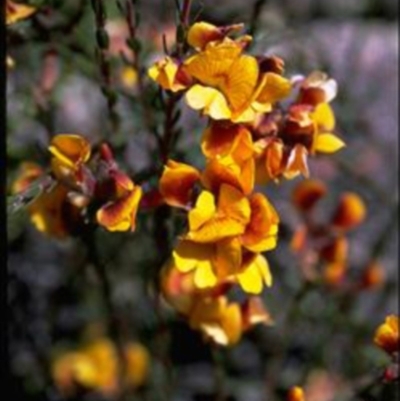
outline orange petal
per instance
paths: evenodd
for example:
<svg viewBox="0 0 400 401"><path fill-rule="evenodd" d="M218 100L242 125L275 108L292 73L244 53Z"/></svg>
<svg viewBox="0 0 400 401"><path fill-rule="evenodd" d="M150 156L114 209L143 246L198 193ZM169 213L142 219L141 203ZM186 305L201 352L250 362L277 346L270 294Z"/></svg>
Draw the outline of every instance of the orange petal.
<svg viewBox="0 0 400 401"><path fill-rule="evenodd" d="M55 174L59 176L65 176L69 170L77 171L80 166L89 160L91 152L91 148L89 143L83 136L75 134L59 134L52 138L51 144L48 149L53 156L53 161L52 166Z"/></svg>
<svg viewBox="0 0 400 401"><path fill-rule="evenodd" d="M251 134L244 126L235 124L216 122L211 122L209 126L205 131L202 138L202 145L201 143L203 154L208 158L222 157L230 155L237 161L243 161L251 158L254 152L252 142Z"/></svg>
<svg viewBox="0 0 400 401"><path fill-rule="evenodd" d="M320 253L320 257L324 259L325 261L333 263L343 263L346 261L348 253L348 241L343 235L334 239L328 244L321 249Z"/></svg>
<svg viewBox="0 0 400 401"><path fill-rule="evenodd" d="M222 158L216 158L209 161L206 166L201 177L202 182L204 186L213 192L217 192L222 184L228 184L242 191L246 194L248 194L253 190L255 177L255 164L253 158L251 158L238 164L230 155Z"/></svg>
<svg viewBox="0 0 400 401"><path fill-rule="evenodd" d="M204 49L208 43L212 41L221 40L229 33L233 31L242 29L244 24L237 24L224 27L217 27L213 25L206 22L197 22L191 26L188 32L187 37L187 41L189 45L197 49Z"/></svg>
<svg viewBox="0 0 400 401"><path fill-rule="evenodd" d="M263 302L261 298L256 296L250 296L245 302L242 306L243 330L248 330L254 325L262 323L268 325L272 325L273 321L270 315L266 309Z"/></svg>
<svg viewBox="0 0 400 401"><path fill-rule="evenodd" d="M8 0L6 2L6 24L8 25L13 24L23 19L27 18L37 11L38 10L34 7L27 5L16 3L12 1Z"/></svg>
<svg viewBox="0 0 400 401"><path fill-rule="evenodd" d="M287 97L290 93L291 89L291 84L289 80L276 73L268 72L263 74L261 82L259 86L257 95L255 99L255 102L260 105L267 105L272 104Z"/></svg>
<svg viewBox="0 0 400 401"><path fill-rule="evenodd" d="M349 192L343 194L340 199L339 203L335 212L332 219L332 224L336 227L344 230L348 230L354 228L363 222L366 216L366 208L365 204L361 198L357 194Z"/></svg>
<svg viewBox="0 0 400 401"><path fill-rule="evenodd" d="M232 237L217 242L216 247L216 253L214 261L215 269L219 278L224 279L232 275L237 273L241 267L242 263L242 250L240 240L236 237Z"/></svg>
<svg viewBox="0 0 400 401"><path fill-rule="evenodd" d="M126 231L130 230L134 232L136 224L136 216L142 193L141 187L137 186L132 190L128 192L122 197L113 202L109 202L98 210L96 216L98 223L110 231Z"/></svg>
<svg viewBox="0 0 400 401"><path fill-rule="evenodd" d="M242 335L243 330L242 325L242 320L240 306L236 303L230 303L224 311L221 321L221 326L227 338L227 345L231 346L236 344L240 339Z"/></svg>
<svg viewBox="0 0 400 401"><path fill-rule="evenodd" d="M190 202L193 188L195 184L200 177L198 170L189 165L183 163L179 163L172 160L168 160L159 183L160 191L166 203L171 206L185 208Z"/></svg>
<svg viewBox="0 0 400 401"><path fill-rule="evenodd" d="M308 153L306 148L304 146L297 144L292 150L290 154L283 174L287 179L291 179L295 177L301 173L306 177L310 176L309 175L309 171L307 161L307 157Z"/></svg>
<svg viewBox="0 0 400 401"><path fill-rule="evenodd" d="M173 92L177 92L186 88L188 84L187 79L189 79L183 71L181 71L181 67L178 62L169 57L165 57L165 58L156 62L153 66L148 69L148 76L160 85L163 89L167 90L171 90Z"/></svg>
<svg viewBox="0 0 400 401"><path fill-rule="evenodd" d="M272 249L276 246L279 220L279 216L274 208L264 195L257 193L250 196L250 202L251 214L250 223L247 225L246 230L242 237L242 245L251 251L256 252L266 251Z"/></svg>
<svg viewBox="0 0 400 401"><path fill-rule="evenodd" d="M292 201L295 206L302 211L307 211L311 210L318 201L326 194L327 190L326 186L322 181L318 180L312 180L311 179L302 181L297 185L293 191L292 196Z"/></svg>

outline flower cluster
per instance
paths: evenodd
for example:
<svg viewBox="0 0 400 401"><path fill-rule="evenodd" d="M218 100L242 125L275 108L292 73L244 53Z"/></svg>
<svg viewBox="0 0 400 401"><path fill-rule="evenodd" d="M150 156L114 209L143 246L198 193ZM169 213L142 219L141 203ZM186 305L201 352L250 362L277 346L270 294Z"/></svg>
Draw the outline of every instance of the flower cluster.
<svg viewBox="0 0 400 401"><path fill-rule="evenodd" d="M199 329L218 343L227 344L232 331L225 328L229 315L231 321L248 321L246 305L253 303L253 296L261 293L264 287L273 284L267 260L262 253L276 248L279 222L278 213L263 193L254 191L255 184L283 178L290 179L300 174L308 176L307 156L319 152L332 153L345 145L334 133L335 118L329 103L336 95L336 82L318 71L305 78L287 78L283 76L285 62L276 56L253 56L244 53L252 38L247 35L233 37L244 25L238 24L219 27L200 21L189 28L186 39L190 49L190 55L180 57L168 55L149 68L148 75L165 90L172 92L182 92L189 107L208 117L208 125L202 136L201 148L206 160L205 168L201 171L189 165L172 160L167 161L159 185L160 192L166 204L187 211L187 230L180 238L165 268L171 278L164 287L165 296L179 312L187 316L192 327ZM251 296L242 307L228 301L227 292L235 283ZM235 327L247 328L246 324L234 323ZM190 292L181 282L190 283ZM253 320L267 322L268 318Z"/></svg>
<svg viewBox="0 0 400 401"><path fill-rule="evenodd" d="M130 178L120 170L107 144L102 144L97 155L91 158L91 147L88 141L82 136L74 134L61 134L54 136L48 149L52 156L51 161L51 172L52 180L28 206L32 222L39 231L49 235L61 238L67 235L77 233L85 222L93 218L97 223L110 231L134 231L137 210L142 194L141 187L134 184ZM32 163L27 163L22 166L22 172L12 187L14 194L25 190L45 172L41 167Z"/></svg>
<svg viewBox="0 0 400 401"><path fill-rule="evenodd" d="M327 284L335 286L343 281L348 267L348 242L346 235L350 230L355 228L362 223L366 215L365 204L357 194L348 192L342 194L330 219L326 222L315 222L315 205L327 194L327 188L320 180L309 180L301 181L294 189L292 199L293 203L301 215L304 223L296 229L291 244L292 250L301 255L304 262L302 265L304 276L312 281L320 276L317 270L318 264L323 266L321 276Z"/></svg>
<svg viewBox="0 0 400 401"><path fill-rule="evenodd" d="M52 374L55 383L60 392L67 396L75 395L79 387L89 391L96 391L108 396L115 394L119 389L119 384L120 364L117 349L109 339L105 338L99 338L80 349L66 352L59 355L54 359L52 367ZM123 384L130 387L138 387L144 384L148 376L150 365L150 359L147 349L138 343L127 343L123 350L124 364L124 369Z"/></svg>

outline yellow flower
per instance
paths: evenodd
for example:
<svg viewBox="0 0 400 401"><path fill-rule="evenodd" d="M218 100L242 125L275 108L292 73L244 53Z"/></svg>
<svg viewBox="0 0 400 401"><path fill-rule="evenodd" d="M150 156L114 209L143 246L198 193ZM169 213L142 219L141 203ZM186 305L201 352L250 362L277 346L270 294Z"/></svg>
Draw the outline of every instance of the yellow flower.
<svg viewBox="0 0 400 401"><path fill-rule="evenodd" d="M59 390L64 394L71 396L76 390L76 384L91 390L96 390L108 396L112 396L118 390L119 376L119 361L116 348L112 342L106 338L98 338L89 344L76 351L66 352L55 359L52 366L52 376ZM149 368L149 355L146 349L140 343L129 343L124 346L123 353L126 365L125 378L125 383L131 386L137 387L143 384L147 379Z"/></svg>
<svg viewBox="0 0 400 401"><path fill-rule="evenodd" d="M375 333L374 339L374 343L390 355L394 354L395 352L399 352L399 316L394 315L390 315L386 317L385 322L378 327Z"/></svg>
<svg viewBox="0 0 400 401"><path fill-rule="evenodd" d="M185 240L181 240L175 248L172 255L172 265L178 270L183 273L194 272L194 285L200 289L212 288L224 282L238 282L245 292L255 294L259 294L265 285L272 286L272 278L267 260L260 254L244 253L238 238L233 238L209 244L203 244Z"/></svg>
<svg viewBox="0 0 400 401"><path fill-rule="evenodd" d="M134 231L136 226L136 216L142 195L142 190L140 186L135 185L129 177L120 171L117 170L110 173L110 179L113 186L113 191L110 193L106 193L107 199L113 199L107 201L96 213L97 222L109 231Z"/></svg>
<svg viewBox="0 0 400 401"><path fill-rule="evenodd" d="M216 204L214 195L210 192L204 191L199 195L194 208L190 211L188 216L189 222L189 231L185 238L196 242L207 243L215 242L222 239L233 236L243 234L247 225L250 221L251 210L249 201L240 191L229 185L223 184L220 189L218 200L218 204Z"/></svg>
<svg viewBox="0 0 400 401"><path fill-rule="evenodd" d="M196 110L201 110L203 114L208 115L215 120L230 120L234 122L246 122L254 120L257 113L271 110L273 103L287 96L290 90L290 83L278 74L272 73L260 73L258 63L255 57L242 54L243 46L237 42L227 39L221 42L211 42L207 44L204 50L184 61L184 69L189 75L198 81L186 92L186 100L189 106Z"/></svg>
<svg viewBox="0 0 400 401"><path fill-rule="evenodd" d="M13 24L19 21L27 18L37 11L38 10L34 7L28 5L17 3L14 2L10 0L6 0L6 24L8 25Z"/></svg>

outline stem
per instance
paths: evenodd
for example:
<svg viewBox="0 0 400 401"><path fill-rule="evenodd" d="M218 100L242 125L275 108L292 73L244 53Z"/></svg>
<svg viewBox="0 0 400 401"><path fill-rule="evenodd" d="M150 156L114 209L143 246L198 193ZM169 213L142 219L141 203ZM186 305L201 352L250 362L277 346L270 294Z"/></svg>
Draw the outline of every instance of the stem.
<svg viewBox="0 0 400 401"><path fill-rule="evenodd" d="M227 398L225 382L226 373L224 368L222 350L216 344L212 344L211 347L212 357L214 366L215 382L215 401L225 401Z"/></svg>

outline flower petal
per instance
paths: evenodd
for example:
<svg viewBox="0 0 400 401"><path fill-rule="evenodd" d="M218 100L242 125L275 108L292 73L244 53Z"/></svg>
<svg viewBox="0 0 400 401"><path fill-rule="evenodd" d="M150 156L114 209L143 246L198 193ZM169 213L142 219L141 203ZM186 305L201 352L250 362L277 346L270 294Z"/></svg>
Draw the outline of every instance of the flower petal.
<svg viewBox="0 0 400 401"><path fill-rule="evenodd" d="M317 135L315 139L314 150L318 152L327 153L333 153L337 151L345 146L345 143L335 135L330 133L322 133Z"/></svg>

